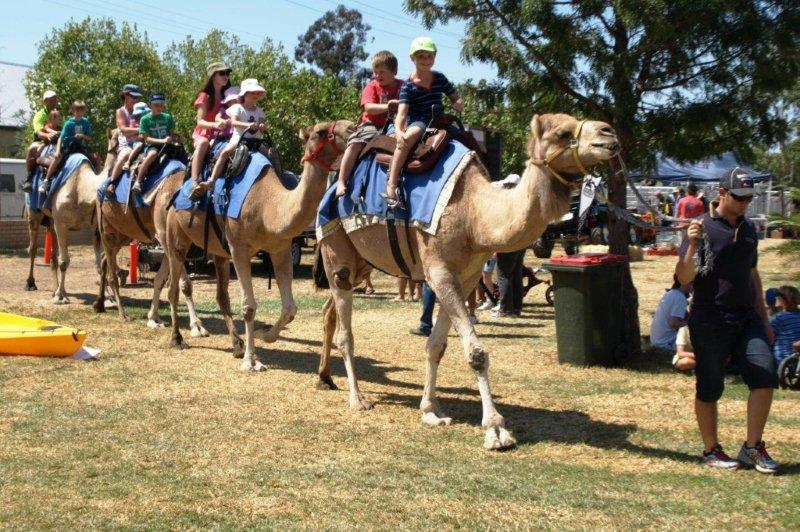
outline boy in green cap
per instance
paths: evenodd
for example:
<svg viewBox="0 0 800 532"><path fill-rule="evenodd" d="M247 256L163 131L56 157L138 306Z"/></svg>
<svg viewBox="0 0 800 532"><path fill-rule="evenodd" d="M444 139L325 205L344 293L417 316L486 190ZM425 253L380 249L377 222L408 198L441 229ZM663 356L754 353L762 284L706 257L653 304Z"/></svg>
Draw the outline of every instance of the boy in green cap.
<svg viewBox="0 0 800 532"><path fill-rule="evenodd" d="M400 90L398 114L395 119L395 134L397 138L397 144L388 177L386 195L389 206L396 206L398 201L397 190L399 178L409 153L423 134L434 116L443 113L442 95L446 95L451 101L455 110L460 113L463 109L463 103L455 88L445 75L432 69L436 56L436 46L432 39L425 37L419 37L412 42L410 50L411 59L415 66L414 71L404 83Z"/></svg>

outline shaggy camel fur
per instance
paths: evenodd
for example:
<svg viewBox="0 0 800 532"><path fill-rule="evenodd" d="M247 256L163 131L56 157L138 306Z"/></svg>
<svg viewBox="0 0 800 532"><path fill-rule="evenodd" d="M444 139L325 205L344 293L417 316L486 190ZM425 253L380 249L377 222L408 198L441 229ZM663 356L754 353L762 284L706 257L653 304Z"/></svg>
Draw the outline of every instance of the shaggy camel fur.
<svg viewBox="0 0 800 532"><path fill-rule="evenodd" d="M85 226L96 227L95 211L97 186L106 178L116 159L117 143L116 135L109 131L107 135L107 153L105 162L100 174L95 174L88 160L81 164L55 194L51 204L52 208L41 213L29 213L29 253L31 257L31 267L27 284L29 290L35 289L35 282L33 276L33 262L37 249L38 227L41 223L41 217L37 223L30 218L42 214L51 218L50 230L54 235L53 250L51 268L56 286L52 301L57 304L69 303L65 286L65 275L70 262L68 246L68 231L80 229ZM93 234L96 270L99 272L101 253L100 240Z"/></svg>
<svg viewBox="0 0 800 532"><path fill-rule="evenodd" d="M232 258L242 290L242 310L246 332L243 370L260 371L266 369L261 361L256 360L254 349L254 321L257 305L253 289L251 273L251 257L261 249L270 253L281 297L282 311L277 323L261 336L265 342L275 342L281 330L294 319L297 309L291 289L293 270L290 250L292 238L300 234L314 219L317 208L328 183L327 176L331 168L337 166L349 135L355 131L354 123L347 121L338 121L330 124L321 123L301 131L300 136L305 145L303 172L296 188L289 190L281 182L272 167L268 167L249 191L238 219L219 217L230 251L229 255L213 232L208 237L208 252L226 259ZM167 219L167 242L166 249L172 271L181 264L191 244L203 246L205 214L188 212L169 209ZM173 277L170 283L169 298L171 306L173 331L171 342L173 346L186 347L178 327L177 312L177 280Z"/></svg>
<svg viewBox="0 0 800 532"><path fill-rule="evenodd" d="M105 284L110 283L120 318L128 319L122 303L117 272L117 256L121 248L129 244L132 239L143 243L166 242L166 228L167 206L185 180L185 170L166 177L150 195L149 207L139 208L134 205L126 206L108 200L98 205L98 226L103 249L101 284L94 307L97 312L105 312ZM217 300L227 326L235 356L242 356L243 342L236 332L232 319L228 294L229 270L226 260L214 256L217 282ZM152 284L154 288L147 326L151 328L163 327L158 310L161 292L169 277L169 262L164 258ZM190 317L191 337L203 337L209 335L197 314L192 295L192 285L184 265L181 263L181 288L186 301ZM148 232L146 233L140 228L134 216L134 209Z"/></svg>
<svg viewBox="0 0 800 532"><path fill-rule="evenodd" d="M409 265L408 245L412 246L418 259L412 270L414 279L426 279L442 304L437 319L426 345L427 363L426 378L421 405L423 423L434 426L449 425L452 421L442 411L436 398L436 384L438 365L445 351L448 332L452 322L460 336L466 360L476 375L483 408L482 425L486 432L484 446L488 449L500 449L513 446L515 441L493 403L488 375L489 355L477 336L463 302L477 282L484 263L493 252L509 252L529 246L544 230L549 222L566 212L569 206L569 188L557 180L553 170L573 183L582 179L583 173L577 157L585 168L609 159L618 151L618 141L612 128L603 122L586 121L580 129L576 118L561 114L535 115L531 122L531 137L526 149L530 157L518 186L511 189L501 189L493 186L484 167L473 157L455 185L449 203L442 214L436 234L431 235L414 228L410 230L410 243L406 242L405 231L399 230L400 246ZM329 358L334 334L338 329L337 345L343 356L348 378L350 407L357 409L367 409L373 406L359 391L353 363L352 288L362 281L372 265L393 275L403 276L391 253L386 228L382 225L369 225L349 233L339 230L320 241L322 260L331 288L332 296L325 305L323 317L324 335L318 388L336 388L330 376ZM557 156L558 150L569 145L577 130L577 151L567 149ZM547 156L556 158L546 166Z"/></svg>

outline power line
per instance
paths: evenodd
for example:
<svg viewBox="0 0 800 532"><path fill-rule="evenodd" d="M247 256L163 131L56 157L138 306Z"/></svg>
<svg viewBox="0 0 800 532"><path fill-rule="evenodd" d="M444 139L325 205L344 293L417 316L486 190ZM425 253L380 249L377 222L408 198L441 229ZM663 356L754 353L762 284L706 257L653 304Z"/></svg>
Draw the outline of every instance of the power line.
<svg viewBox="0 0 800 532"><path fill-rule="evenodd" d="M421 24L413 18L395 14L385 10L370 5L364 2L357 0L346 0L364 7L361 9L368 9L367 13L369 13L373 16L386 20L390 22L403 24L410 27L420 28ZM432 28L429 31L433 33L437 33L448 36L455 37L460 39L462 35L447 30ZM375 11L389 15L389 17L370 13L370 11ZM400 17L410 22L405 22L400 20ZM334 0L327 0L332 2Z"/></svg>

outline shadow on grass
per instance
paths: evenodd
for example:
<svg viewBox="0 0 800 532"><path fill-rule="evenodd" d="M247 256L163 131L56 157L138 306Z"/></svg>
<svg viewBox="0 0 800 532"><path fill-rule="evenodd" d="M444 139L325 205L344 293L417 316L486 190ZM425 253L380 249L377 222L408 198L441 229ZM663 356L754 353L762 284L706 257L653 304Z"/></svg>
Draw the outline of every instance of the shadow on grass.
<svg viewBox="0 0 800 532"><path fill-rule="evenodd" d="M496 407L506 420L506 424L512 431L519 445L533 445L541 443L583 444L602 449L610 449L629 452L652 458L664 458L684 462L700 463L698 456L669 449L658 448L632 443L628 439L637 429L637 425L601 421L593 419L585 413L579 411L567 410L556 411L497 402ZM446 397L439 396L439 400L443 410L454 419L481 426L481 400ZM417 409L420 397L401 394L386 394L381 398L385 402L404 404Z"/></svg>

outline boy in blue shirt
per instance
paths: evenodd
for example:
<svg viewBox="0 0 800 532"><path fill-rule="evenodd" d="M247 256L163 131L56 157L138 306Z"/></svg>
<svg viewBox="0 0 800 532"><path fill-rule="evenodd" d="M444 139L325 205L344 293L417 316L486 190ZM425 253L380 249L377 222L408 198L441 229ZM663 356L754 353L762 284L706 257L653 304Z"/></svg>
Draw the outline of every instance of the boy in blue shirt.
<svg viewBox="0 0 800 532"><path fill-rule="evenodd" d="M432 69L436 56L436 46L432 39L425 37L419 37L412 42L410 50L411 59L415 66L414 72L404 83L400 91L398 114L395 119L395 134L397 138L397 144L388 177L386 195L389 206L394 206L398 203L397 189L399 178L409 153L421 137L433 117L443 112L442 95L446 95L451 101L455 110L460 113L463 109L463 103L455 88L444 75Z"/></svg>
<svg viewBox="0 0 800 532"><path fill-rule="evenodd" d="M48 190L50 181L55 171L61 167L62 160L71 154L81 150L81 148L86 149L92 137L92 131L91 126L88 120L85 116L86 110L86 104L80 100L75 100L71 106L73 116L67 120L63 127L58 141L55 155L52 162L49 167L45 178L41 183L39 189L39 193L44 193Z"/></svg>

